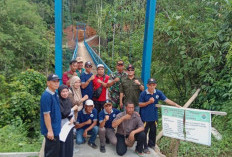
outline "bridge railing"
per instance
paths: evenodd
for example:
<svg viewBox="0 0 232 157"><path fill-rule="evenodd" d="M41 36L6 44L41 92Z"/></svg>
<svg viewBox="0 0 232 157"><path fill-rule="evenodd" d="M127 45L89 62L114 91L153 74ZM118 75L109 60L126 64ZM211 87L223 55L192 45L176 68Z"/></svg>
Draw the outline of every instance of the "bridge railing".
<svg viewBox="0 0 232 157"><path fill-rule="evenodd" d="M105 71L108 75L112 73L111 69L105 64L102 60L96 53L88 44L85 40L84 43L84 44L93 61L96 66L99 64L103 64L105 68L106 71Z"/></svg>
<svg viewBox="0 0 232 157"><path fill-rule="evenodd" d="M78 50L78 26L77 26L76 39L76 44L72 58L72 59L76 59Z"/></svg>

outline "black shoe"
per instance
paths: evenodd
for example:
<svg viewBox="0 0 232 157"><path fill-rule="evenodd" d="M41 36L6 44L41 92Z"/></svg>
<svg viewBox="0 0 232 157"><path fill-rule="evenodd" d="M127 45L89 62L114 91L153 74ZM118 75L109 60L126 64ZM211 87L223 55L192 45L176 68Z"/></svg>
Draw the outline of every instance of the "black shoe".
<svg viewBox="0 0 232 157"><path fill-rule="evenodd" d="M97 145L94 143L88 143L88 145L94 149L97 149Z"/></svg>
<svg viewBox="0 0 232 157"><path fill-rule="evenodd" d="M106 144L110 144L110 142L108 138L106 138Z"/></svg>
<svg viewBox="0 0 232 157"><path fill-rule="evenodd" d="M105 153L106 151L105 146L100 146L100 152Z"/></svg>

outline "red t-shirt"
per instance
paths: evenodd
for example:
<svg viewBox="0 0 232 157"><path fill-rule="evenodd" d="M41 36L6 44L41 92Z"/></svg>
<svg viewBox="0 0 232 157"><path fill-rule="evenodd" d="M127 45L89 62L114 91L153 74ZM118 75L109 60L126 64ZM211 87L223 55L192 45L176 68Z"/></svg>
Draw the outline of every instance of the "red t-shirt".
<svg viewBox="0 0 232 157"><path fill-rule="evenodd" d="M98 83L97 81L99 78L102 82L103 81L103 77L104 76L100 77L97 75L96 75L93 81L94 91L100 87L101 85L101 83ZM98 101L106 101L106 88L102 86L102 92L99 98L98 99L94 98L93 99L93 100ZM105 78L104 83L107 83L110 77L107 75L105 75Z"/></svg>
<svg viewBox="0 0 232 157"><path fill-rule="evenodd" d="M74 72L72 72L71 70L69 71L64 72L62 78L63 84L67 85L67 81L73 76ZM68 86L69 86L69 85L68 84Z"/></svg>

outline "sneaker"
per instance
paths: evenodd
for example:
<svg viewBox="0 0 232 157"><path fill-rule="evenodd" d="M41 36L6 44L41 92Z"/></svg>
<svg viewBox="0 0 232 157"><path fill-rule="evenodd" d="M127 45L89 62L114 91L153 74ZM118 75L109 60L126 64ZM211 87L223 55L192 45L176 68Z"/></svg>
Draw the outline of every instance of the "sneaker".
<svg viewBox="0 0 232 157"><path fill-rule="evenodd" d="M108 138L106 138L106 144L110 144L110 142Z"/></svg>
<svg viewBox="0 0 232 157"><path fill-rule="evenodd" d="M97 149L97 145L94 143L88 143L88 145L94 149Z"/></svg>
<svg viewBox="0 0 232 157"><path fill-rule="evenodd" d="M100 152L105 153L106 151L105 146L100 146Z"/></svg>

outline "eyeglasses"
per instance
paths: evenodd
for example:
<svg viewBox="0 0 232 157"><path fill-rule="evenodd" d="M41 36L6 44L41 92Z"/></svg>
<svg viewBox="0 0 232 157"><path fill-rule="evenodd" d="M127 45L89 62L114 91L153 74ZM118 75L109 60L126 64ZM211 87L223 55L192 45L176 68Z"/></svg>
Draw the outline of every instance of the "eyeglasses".
<svg viewBox="0 0 232 157"><path fill-rule="evenodd" d="M123 66L125 64L117 64L117 66Z"/></svg>
<svg viewBox="0 0 232 157"><path fill-rule="evenodd" d="M92 68L91 64L90 66L86 66L86 68Z"/></svg>
<svg viewBox="0 0 232 157"><path fill-rule="evenodd" d="M131 70L127 70L130 71L134 71L132 68Z"/></svg>

